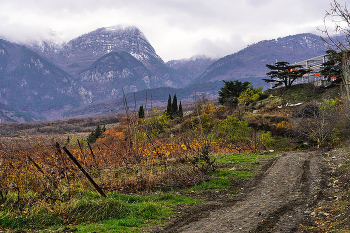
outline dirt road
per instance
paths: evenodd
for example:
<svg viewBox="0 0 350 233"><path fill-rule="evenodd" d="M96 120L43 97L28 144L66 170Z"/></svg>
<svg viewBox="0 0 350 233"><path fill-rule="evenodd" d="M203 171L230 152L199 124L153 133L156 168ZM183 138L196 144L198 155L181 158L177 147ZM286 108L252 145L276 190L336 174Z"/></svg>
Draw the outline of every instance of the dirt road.
<svg viewBox="0 0 350 233"><path fill-rule="evenodd" d="M253 187L245 190L243 195L235 202L228 206L209 211L205 214L201 213L194 213L198 217L190 218L197 221L189 221L184 218L184 222L178 222L166 228L164 232L201 232L199 233L208 232L302 232L301 224L305 221L304 209L311 204L321 188L322 175L321 172L322 168L320 156L315 152L292 152L290 153L285 153L276 158L267 170L262 174Z"/></svg>

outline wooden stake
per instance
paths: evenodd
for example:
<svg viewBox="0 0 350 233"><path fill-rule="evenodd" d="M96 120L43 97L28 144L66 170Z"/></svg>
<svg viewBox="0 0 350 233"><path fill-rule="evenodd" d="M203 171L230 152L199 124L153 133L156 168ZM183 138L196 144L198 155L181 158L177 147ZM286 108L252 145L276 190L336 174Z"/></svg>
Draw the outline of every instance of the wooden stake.
<svg viewBox="0 0 350 233"><path fill-rule="evenodd" d="M89 148L94 162L97 169L98 169L98 165L93 151L89 142L87 142Z"/></svg>
<svg viewBox="0 0 350 233"><path fill-rule="evenodd" d="M82 172L85 176L100 194L101 196L106 197L105 193L103 191L94 181L91 177L80 164L75 158L68 150L66 147L64 147L62 148L69 157L76 165Z"/></svg>

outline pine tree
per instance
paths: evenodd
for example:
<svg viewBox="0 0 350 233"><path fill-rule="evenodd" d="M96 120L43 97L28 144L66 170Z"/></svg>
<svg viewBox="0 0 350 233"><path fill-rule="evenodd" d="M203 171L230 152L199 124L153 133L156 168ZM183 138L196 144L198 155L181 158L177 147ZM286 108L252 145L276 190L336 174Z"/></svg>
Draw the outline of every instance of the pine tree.
<svg viewBox="0 0 350 233"><path fill-rule="evenodd" d="M100 125L97 125L96 129L95 130L95 135L96 139L100 137L101 136L103 132L102 131L102 127L101 129Z"/></svg>
<svg viewBox="0 0 350 233"><path fill-rule="evenodd" d="M183 117L183 111L181 102L181 100L179 104L178 115L179 117Z"/></svg>
<svg viewBox="0 0 350 233"><path fill-rule="evenodd" d="M292 65L291 66L289 62L280 61L282 62L276 62L275 65L271 65L267 64L266 67L270 69L271 71L265 74L271 78L269 79L263 79L264 81L268 83L270 82L275 83L274 87L276 87L280 86L284 84L285 87L291 87L293 82L297 79L310 72L312 70L308 69L303 69L301 65Z"/></svg>
<svg viewBox="0 0 350 233"><path fill-rule="evenodd" d="M87 142L92 143L94 143L97 139L95 135L95 130L94 130L88 135L87 140Z"/></svg>
<svg viewBox="0 0 350 233"><path fill-rule="evenodd" d="M322 75L329 80L333 77L337 78L341 77L342 73L342 53L338 53L337 51L331 50L327 50L326 52L328 56L328 60L326 62L322 63L322 68L321 66L320 74Z"/></svg>
<svg viewBox="0 0 350 233"><path fill-rule="evenodd" d="M167 107L167 113L170 117L172 114L172 106L171 99L171 95L169 94L168 102Z"/></svg>
<svg viewBox="0 0 350 233"><path fill-rule="evenodd" d="M177 100L176 93L173 98L172 107L171 106L172 110L172 116L175 117L176 117L178 113L178 109Z"/></svg>
<svg viewBox="0 0 350 233"><path fill-rule="evenodd" d="M138 112L139 118L142 118L140 119L144 118L145 115L143 105L141 105Z"/></svg>
<svg viewBox="0 0 350 233"><path fill-rule="evenodd" d="M102 129L100 126L101 125L97 125L96 129L94 130L89 134L87 138L87 142L92 143L96 142L96 141L102 134L105 130L105 126L104 125Z"/></svg>
<svg viewBox="0 0 350 233"><path fill-rule="evenodd" d="M227 81L223 80L224 85L220 90L218 93L219 95L218 102L223 105L233 108L237 106L238 102L238 98L242 92L243 92L247 89L248 89L251 84L250 82L246 81L247 82L242 82L237 80L233 81Z"/></svg>
<svg viewBox="0 0 350 233"><path fill-rule="evenodd" d="M67 140L66 138L65 144L69 144L70 142L70 138L68 134Z"/></svg>

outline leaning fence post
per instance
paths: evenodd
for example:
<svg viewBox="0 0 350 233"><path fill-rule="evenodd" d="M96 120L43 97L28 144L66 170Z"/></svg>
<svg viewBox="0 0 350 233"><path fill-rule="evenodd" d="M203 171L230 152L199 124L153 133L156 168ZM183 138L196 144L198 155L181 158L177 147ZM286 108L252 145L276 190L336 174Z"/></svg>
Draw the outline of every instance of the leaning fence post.
<svg viewBox="0 0 350 233"><path fill-rule="evenodd" d="M106 197L105 193L103 191L94 181L91 177L80 164L75 158L68 150L66 147L64 147L62 148L69 157L83 173L90 182L100 194L101 196Z"/></svg>
<svg viewBox="0 0 350 233"><path fill-rule="evenodd" d="M89 142L87 142L89 148L94 162L97 169L99 169L98 166L95 156L95 155Z"/></svg>

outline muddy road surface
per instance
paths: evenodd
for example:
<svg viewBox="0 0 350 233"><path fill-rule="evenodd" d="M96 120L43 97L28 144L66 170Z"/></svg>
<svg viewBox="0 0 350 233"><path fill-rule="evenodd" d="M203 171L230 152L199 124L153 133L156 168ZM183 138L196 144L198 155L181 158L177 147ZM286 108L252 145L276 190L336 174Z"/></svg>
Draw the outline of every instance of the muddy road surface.
<svg viewBox="0 0 350 233"><path fill-rule="evenodd" d="M168 225L161 232L182 232L186 233L221 232L303 232L302 225L306 220L307 216L304 214L305 208L312 204L319 191L321 190L322 180L322 167L321 156L316 152L291 152L282 154L269 164L269 168L260 175L252 186L243 192L238 199L230 204L202 211L194 212L192 217L190 212L180 220Z"/></svg>

